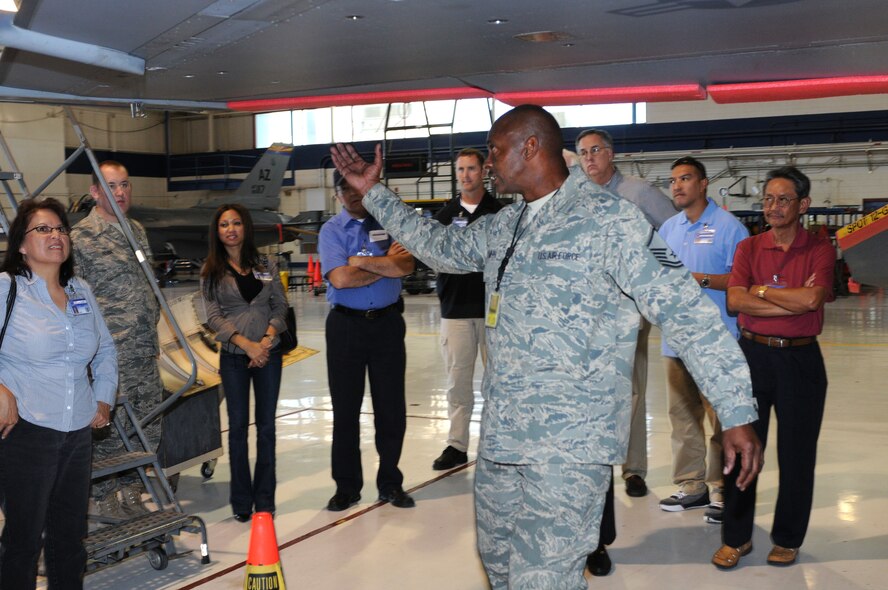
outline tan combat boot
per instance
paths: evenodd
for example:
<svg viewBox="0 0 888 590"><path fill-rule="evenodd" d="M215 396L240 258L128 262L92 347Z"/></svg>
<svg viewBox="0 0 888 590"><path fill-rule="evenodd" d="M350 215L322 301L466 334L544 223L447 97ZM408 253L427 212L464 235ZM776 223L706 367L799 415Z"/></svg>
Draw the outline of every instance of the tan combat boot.
<svg viewBox="0 0 888 590"><path fill-rule="evenodd" d="M149 512L142 502L142 485L137 483L128 485L121 488L121 495L123 500L121 504L123 511L131 517L138 516Z"/></svg>

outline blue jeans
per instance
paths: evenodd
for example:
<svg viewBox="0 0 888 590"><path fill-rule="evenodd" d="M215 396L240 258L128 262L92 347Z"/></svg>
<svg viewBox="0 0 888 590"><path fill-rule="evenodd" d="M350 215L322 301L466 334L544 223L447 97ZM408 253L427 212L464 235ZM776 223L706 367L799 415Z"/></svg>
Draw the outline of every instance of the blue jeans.
<svg viewBox="0 0 888 590"><path fill-rule="evenodd" d="M0 541L0 590L29 590L35 588L38 556L43 545L45 550L48 585L51 590L78 590L82 588L82 579L86 562L86 553L82 541L88 531L86 518L91 468L92 439L89 427L70 432L62 432L20 420L5 440L0 440L0 489L4 490L3 507L6 519Z"/></svg>
<svg viewBox="0 0 888 590"><path fill-rule="evenodd" d="M276 509L274 497L276 485L275 466L275 415L281 381L282 355L278 347L271 351L267 364L263 367L248 368L249 358L245 355L233 354L222 351L220 355L220 373L227 404L229 423L228 438L231 474L230 503L235 514L253 512L272 512ZM252 483L248 454L249 396L251 379L255 398L255 419L257 434L257 455Z"/></svg>

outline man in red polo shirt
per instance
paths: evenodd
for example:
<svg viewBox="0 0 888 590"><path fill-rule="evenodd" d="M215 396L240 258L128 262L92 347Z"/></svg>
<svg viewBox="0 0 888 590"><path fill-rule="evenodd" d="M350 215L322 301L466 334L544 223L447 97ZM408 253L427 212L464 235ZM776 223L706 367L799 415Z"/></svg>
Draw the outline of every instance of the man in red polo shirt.
<svg viewBox="0 0 888 590"><path fill-rule="evenodd" d="M757 400L759 418L753 425L762 444L767 442L770 413L773 406L778 420L777 451L779 466L779 486L771 534L773 546L766 560L771 565L789 565L795 562L806 533L812 504L817 443L824 409L827 381L823 359L816 338L822 331L825 303L834 300L832 286L836 254L830 242L810 234L799 222L810 206L810 180L796 168L788 166L768 172L763 201L764 218L771 227L769 231L742 241L737 247L727 292L727 305L730 312L739 312L738 323L741 328L740 344L750 368L754 396ZM741 556L750 553L756 496L756 480L742 492L735 486L736 471L725 478L725 502L723 526L723 545L713 556L713 564L722 569L735 568Z"/></svg>

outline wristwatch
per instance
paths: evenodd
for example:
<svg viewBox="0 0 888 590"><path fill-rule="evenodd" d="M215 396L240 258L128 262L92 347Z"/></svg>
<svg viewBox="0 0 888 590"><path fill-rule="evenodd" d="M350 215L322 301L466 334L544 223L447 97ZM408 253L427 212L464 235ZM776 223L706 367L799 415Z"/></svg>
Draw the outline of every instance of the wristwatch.
<svg viewBox="0 0 888 590"><path fill-rule="evenodd" d="M709 288L710 284L710 276L707 274L705 274L700 282L700 286L703 288Z"/></svg>
<svg viewBox="0 0 888 590"><path fill-rule="evenodd" d="M764 299L764 295L767 290L769 287L765 285L763 285L758 288L756 295L760 298Z"/></svg>

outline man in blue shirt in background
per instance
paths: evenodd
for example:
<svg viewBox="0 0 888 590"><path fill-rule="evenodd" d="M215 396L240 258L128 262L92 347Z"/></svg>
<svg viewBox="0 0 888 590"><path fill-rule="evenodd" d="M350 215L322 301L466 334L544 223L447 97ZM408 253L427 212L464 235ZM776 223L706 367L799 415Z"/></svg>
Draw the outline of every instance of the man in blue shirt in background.
<svg viewBox="0 0 888 590"><path fill-rule="evenodd" d="M722 320L735 339L739 337L736 318L729 315L726 306L726 290L737 245L748 236L748 231L734 215L722 209L706 195L708 181L704 165L693 157L683 157L672 163L671 184L674 204L682 210L663 224L658 232L670 248L688 269L709 298L718 306ZM672 428L673 482L680 487L674 494L658 503L663 511L675 512L706 507L705 521L716 524L721 524L723 507L722 454L722 432L717 417L683 362L663 339L662 348L667 376L668 412ZM706 462L707 447L704 426L704 415L714 431L709 443L708 470Z"/></svg>
<svg viewBox="0 0 888 590"><path fill-rule="evenodd" d="M369 215L361 203L362 196L335 174L334 179L336 195L343 207L340 213L325 223L320 232L319 243L322 270L328 283L327 298L332 307L326 321L326 334L328 377L334 417L331 465L337 493L328 501L327 509L333 511L345 510L359 501L363 482L360 447L360 412L364 396L365 378L369 375L379 466L376 481L380 500L401 508L414 507L414 500L402 489L403 475L398 468L406 426L405 378L406 354L404 342L405 324L402 317L401 278L414 270L414 257L391 238L378 222Z"/></svg>

